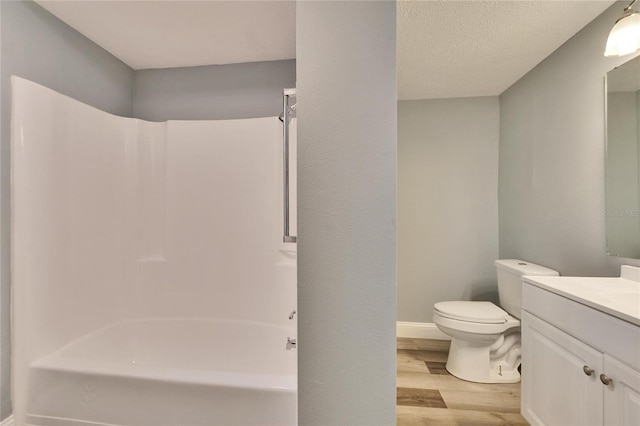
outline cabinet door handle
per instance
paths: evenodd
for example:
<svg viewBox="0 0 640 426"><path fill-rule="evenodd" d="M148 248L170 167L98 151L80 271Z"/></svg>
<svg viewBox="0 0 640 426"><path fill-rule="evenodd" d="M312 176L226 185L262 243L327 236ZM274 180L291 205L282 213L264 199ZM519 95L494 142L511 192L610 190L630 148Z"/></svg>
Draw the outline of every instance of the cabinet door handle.
<svg viewBox="0 0 640 426"><path fill-rule="evenodd" d="M594 372L595 371L586 365L584 366L583 367L583 372L588 376L592 376L592 375Z"/></svg>
<svg viewBox="0 0 640 426"><path fill-rule="evenodd" d="M609 385L612 383L612 379L608 378L605 374L600 374L600 378L601 382L605 385Z"/></svg>

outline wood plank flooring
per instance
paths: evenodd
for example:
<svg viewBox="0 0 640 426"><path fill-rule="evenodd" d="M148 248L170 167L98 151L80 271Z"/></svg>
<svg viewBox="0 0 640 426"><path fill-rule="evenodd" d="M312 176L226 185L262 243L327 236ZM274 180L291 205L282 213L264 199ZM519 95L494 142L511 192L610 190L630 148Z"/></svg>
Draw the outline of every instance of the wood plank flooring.
<svg viewBox="0 0 640 426"><path fill-rule="evenodd" d="M397 338L397 426L448 425L465 426L470 425L504 426L529 425L520 414L520 384L483 384L467 382L450 375L445 368L450 341L411 339Z"/></svg>

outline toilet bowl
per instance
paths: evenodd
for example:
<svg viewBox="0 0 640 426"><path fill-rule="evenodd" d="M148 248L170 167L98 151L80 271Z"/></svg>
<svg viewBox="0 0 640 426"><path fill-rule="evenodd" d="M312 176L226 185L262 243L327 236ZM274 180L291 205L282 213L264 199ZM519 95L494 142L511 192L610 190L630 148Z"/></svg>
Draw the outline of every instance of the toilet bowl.
<svg viewBox="0 0 640 426"><path fill-rule="evenodd" d="M557 271L525 261L514 259L496 261L500 303L503 309L488 301L453 301L439 302L434 305L433 321L440 330L451 337L451 345L446 366L447 371L456 377L469 381L483 383L514 383L520 381L519 369L521 357L520 332L521 292L521 276L526 275L559 275Z"/></svg>
<svg viewBox="0 0 640 426"><path fill-rule="evenodd" d="M521 355L520 350L520 321L490 302L472 302L457 301L453 302L439 302L434 305L434 322L440 330L452 337L452 341L446 367L447 371L459 378L469 381L483 383L514 383L520 380L519 368Z"/></svg>

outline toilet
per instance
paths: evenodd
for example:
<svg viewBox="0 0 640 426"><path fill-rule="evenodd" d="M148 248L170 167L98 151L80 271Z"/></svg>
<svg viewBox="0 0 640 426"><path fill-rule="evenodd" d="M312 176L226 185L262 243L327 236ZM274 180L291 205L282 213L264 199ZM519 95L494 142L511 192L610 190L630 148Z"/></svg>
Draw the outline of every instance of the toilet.
<svg viewBox="0 0 640 426"><path fill-rule="evenodd" d="M519 369L521 356L520 333L520 325L522 294L521 277L525 275L536 276L558 276L558 272L542 266L516 259L495 260L497 272L498 289L501 308L488 301L448 301L435 303L433 321L440 330L451 337L451 345L446 366L447 371L458 378L472 382L487 383L515 383L520 381Z"/></svg>

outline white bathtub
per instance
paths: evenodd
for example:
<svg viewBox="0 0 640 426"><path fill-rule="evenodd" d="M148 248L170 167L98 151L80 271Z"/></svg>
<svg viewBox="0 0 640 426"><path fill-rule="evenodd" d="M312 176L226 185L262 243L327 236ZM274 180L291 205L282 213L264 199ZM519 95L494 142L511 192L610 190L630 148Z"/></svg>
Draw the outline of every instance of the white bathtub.
<svg viewBox="0 0 640 426"><path fill-rule="evenodd" d="M295 350L286 350L287 335L294 337L291 329L257 322L202 319L148 319L123 321L93 332L32 364L28 375L27 424L41 426L94 425L143 426L286 425L296 425L297 358Z"/></svg>

